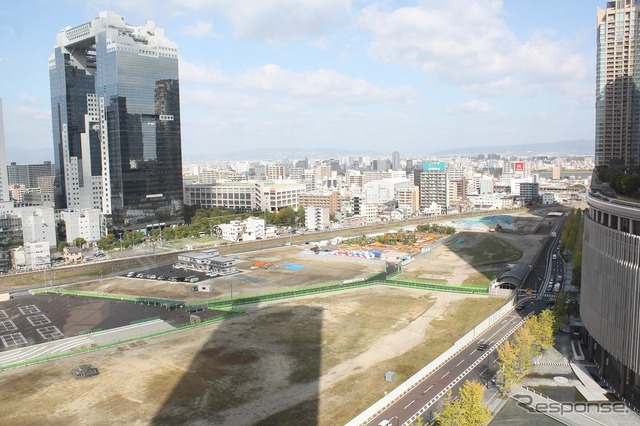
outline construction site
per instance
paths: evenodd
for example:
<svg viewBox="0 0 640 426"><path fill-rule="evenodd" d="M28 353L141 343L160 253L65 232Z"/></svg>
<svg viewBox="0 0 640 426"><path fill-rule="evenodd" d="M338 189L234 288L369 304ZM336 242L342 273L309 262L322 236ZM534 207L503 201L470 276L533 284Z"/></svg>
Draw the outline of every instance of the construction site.
<svg viewBox="0 0 640 426"><path fill-rule="evenodd" d="M113 276L65 286L65 291L116 298L139 297L178 300L191 305L230 300L232 307L245 313L225 319L117 344L44 363L0 372L0 395L11 410L0 413L0 423L33 424L46 417L49 424L105 424L105 419L133 424L343 424L416 371L506 302L504 298L461 292L425 290L377 284L340 290L341 283L363 281L383 271L386 260L407 261L404 256L415 253L401 272L409 278L453 287L462 285L472 277L512 260L531 261L546 236L542 233L461 233L447 240L427 235L405 245L396 235L396 244L372 241L361 244L349 242L289 245L271 249L236 254L235 263L238 273L209 279L212 292L196 292L186 283ZM338 291L235 306L246 297L330 284ZM78 381L68 372L80 363L95 366L101 374ZM489 236L500 242L489 257L471 247ZM394 384L384 381L384 372L393 370L398 376ZM516 220L529 224L543 219L530 215ZM101 311L109 316L109 305Z"/></svg>

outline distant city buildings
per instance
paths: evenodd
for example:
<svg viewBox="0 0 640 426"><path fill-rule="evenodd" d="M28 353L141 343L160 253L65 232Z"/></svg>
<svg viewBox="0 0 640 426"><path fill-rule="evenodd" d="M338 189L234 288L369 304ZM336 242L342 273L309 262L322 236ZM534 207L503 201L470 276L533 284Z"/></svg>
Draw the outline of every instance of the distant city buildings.
<svg viewBox="0 0 640 426"><path fill-rule="evenodd" d="M151 20L141 27L126 24L123 17L109 12L102 12L95 20L73 27L69 27L59 33L54 51L49 61L56 183L56 207L60 209L98 209L109 219L111 227L122 230L182 222L183 204L179 89L177 48Z"/></svg>
<svg viewBox="0 0 640 426"><path fill-rule="evenodd" d="M398 151L394 151L392 154L392 170L400 170L401 166L400 158L400 154Z"/></svg>

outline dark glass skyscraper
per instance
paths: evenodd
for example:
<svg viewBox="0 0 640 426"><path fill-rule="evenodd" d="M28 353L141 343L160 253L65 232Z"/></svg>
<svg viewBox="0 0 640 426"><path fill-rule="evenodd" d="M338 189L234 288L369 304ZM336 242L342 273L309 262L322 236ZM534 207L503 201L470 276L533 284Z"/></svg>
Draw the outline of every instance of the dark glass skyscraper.
<svg viewBox="0 0 640 426"><path fill-rule="evenodd" d="M102 12L96 20L59 32L55 50L49 61L52 101L52 111L56 182L56 208L98 208L111 220L114 228L129 229L180 222L183 202L181 159L181 134L177 48L152 21L142 26L132 26L125 23L124 18L109 12Z"/></svg>

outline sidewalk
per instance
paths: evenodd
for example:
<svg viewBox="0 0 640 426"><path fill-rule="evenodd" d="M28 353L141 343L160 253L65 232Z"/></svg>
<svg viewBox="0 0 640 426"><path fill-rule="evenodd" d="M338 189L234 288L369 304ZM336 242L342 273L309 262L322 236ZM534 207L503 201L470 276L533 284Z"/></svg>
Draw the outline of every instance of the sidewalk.
<svg viewBox="0 0 640 426"><path fill-rule="evenodd" d="M519 386L511 390L511 398L517 401L519 406L524 409L528 406L532 412L538 412L554 419L561 423L572 426L606 426L611 423L602 423L583 413L576 412L569 403L560 403L526 388Z"/></svg>
<svg viewBox="0 0 640 426"><path fill-rule="evenodd" d="M602 389L586 370L589 364L572 362L571 338L565 334L558 334L554 348L548 349L538 361L525 380L524 387L515 388L507 400L500 399L489 389L485 395L485 401L495 416L491 424L499 425L506 424L518 424L555 425L559 423L571 425L587 425L628 426L640 424L640 416L619 402L610 402L606 395L606 390ZM584 396L583 400L575 389Z"/></svg>

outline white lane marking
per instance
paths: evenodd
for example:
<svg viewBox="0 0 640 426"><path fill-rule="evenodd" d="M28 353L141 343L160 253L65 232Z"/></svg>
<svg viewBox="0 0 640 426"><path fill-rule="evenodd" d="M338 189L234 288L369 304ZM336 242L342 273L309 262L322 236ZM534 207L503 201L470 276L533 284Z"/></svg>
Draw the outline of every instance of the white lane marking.
<svg viewBox="0 0 640 426"><path fill-rule="evenodd" d="M448 370L441 378L442 379L449 374Z"/></svg>
<svg viewBox="0 0 640 426"><path fill-rule="evenodd" d="M415 399L413 400L408 404L403 408L406 409L415 402Z"/></svg>
<svg viewBox="0 0 640 426"><path fill-rule="evenodd" d="M461 362L456 365L456 367L461 365L465 360L462 360Z"/></svg>
<svg viewBox="0 0 640 426"><path fill-rule="evenodd" d="M422 393L424 394L430 390L434 385L432 385L424 391Z"/></svg>

